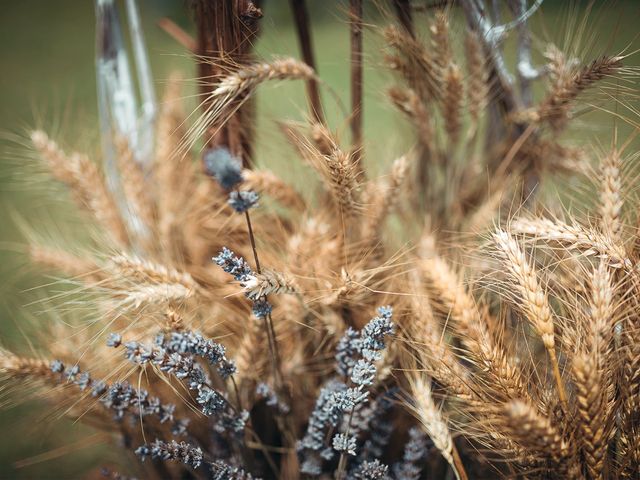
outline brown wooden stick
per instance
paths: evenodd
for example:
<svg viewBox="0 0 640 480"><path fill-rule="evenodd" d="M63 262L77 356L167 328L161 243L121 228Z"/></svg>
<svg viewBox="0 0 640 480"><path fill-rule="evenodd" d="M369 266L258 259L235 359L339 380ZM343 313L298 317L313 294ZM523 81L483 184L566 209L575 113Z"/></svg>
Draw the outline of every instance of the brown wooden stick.
<svg viewBox="0 0 640 480"><path fill-rule="evenodd" d="M196 0L192 4L197 29L196 50L198 65L198 75L201 81L201 93L203 100L208 97L216 81L250 62L252 47L258 33L258 20L263 16L261 11L252 0L226 0L222 1ZM254 115L251 102L245 102L243 98L238 98L235 105L229 105L230 116L223 125L212 125L207 135L208 147L225 146L236 156L241 158L246 168L251 164ZM202 107L206 110L211 104L206 101ZM233 108L240 103L241 108Z"/></svg>
<svg viewBox="0 0 640 480"><path fill-rule="evenodd" d="M291 0L290 3L294 16L295 23L299 44L304 62L311 67L317 72L310 28L310 24L308 12L305 0ZM322 109L321 99L317 79L311 78L306 81L307 95L312 116L317 123L324 123L324 117Z"/></svg>
<svg viewBox="0 0 640 480"><path fill-rule="evenodd" d="M363 11L362 0L350 0L350 7L349 11L350 21L351 68L351 126L352 140L354 155L354 160L360 171L362 171L361 160L362 162L362 147L363 149L362 137L363 133L362 128L363 119L362 115L363 103L363 76L362 53L363 49L362 30L362 21Z"/></svg>

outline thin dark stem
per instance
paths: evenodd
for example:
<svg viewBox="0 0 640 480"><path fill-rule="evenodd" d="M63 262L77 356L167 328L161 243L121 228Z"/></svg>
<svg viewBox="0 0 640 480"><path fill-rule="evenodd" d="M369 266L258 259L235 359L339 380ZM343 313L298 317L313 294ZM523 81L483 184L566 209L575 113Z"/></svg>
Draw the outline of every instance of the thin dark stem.
<svg viewBox="0 0 640 480"><path fill-rule="evenodd" d="M311 34L309 16L305 0L291 0L290 4L293 11L298 40L304 62L317 71ZM312 116L316 122L325 124L317 78L307 79L306 83L307 95Z"/></svg>
<svg viewBox="0 0 640 480"><path fill-rule="evenodd" d="M248 211L244 211L245 215L251 245L256 266L256 271L261 275L261 269L260 265L256 246L255 239L252 227L250 216Z"/></svg>
<svg viewBox="0 0 640 480"><path fill-rule="evenodd" d="M362 0L350 0L350 8L349 12L350 20L351 67L351 128L354 157L356 164L361 172L362 152L362 137L363 133L362 128L363 116L362 118L363 100L363 76L362 53L363 49L362 28L362 19L363 13Z"/></svg>
<svg viewBox="0 0 640 480"><path fill-rule="evenodd" d="M407 32L413 37L414 33L412 13L410 0L393 0L394 6L396 11L396 15L400 23Z"/></svg>
<svg viewBox="0 0 640 480"><path fill-rule="evenodd" d="M282 394L284 391L284 386L282 376L280 369L280 359L275 330L271 314L267 314L264 322L267 335L270 353L273 363L274 375L280 391ZM249 212L245 211L245 217L247 224L248 231L257 273L261 274L261 269L255 241L255 236L253 230Z"/></svg>
<svg viewBox="0 0 640 480"><path fill-rule="evenodd" d="M238 408L239 411L242 411L242 407L241 400L238 387L234 377L230 376L233 387L235 395Z"/></svg>

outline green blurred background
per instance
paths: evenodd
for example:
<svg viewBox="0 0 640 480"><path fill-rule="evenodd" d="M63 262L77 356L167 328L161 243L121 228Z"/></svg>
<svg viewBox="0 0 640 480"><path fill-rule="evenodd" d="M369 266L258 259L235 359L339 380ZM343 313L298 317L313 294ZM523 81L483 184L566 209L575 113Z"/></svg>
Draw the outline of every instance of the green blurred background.
<svg viewBox="0 0 640 480"><path fill-rule="evenodd" d="M83 223L70 210L66 196L33 167L37 160L27 146L28 131L36 127L45 129L64 146L97 154L98 135L94 59L94 8L90 0L3 0L0 20L0 224L0 345L28 353L26 338L47 321L46 303L31 304L52 294L57 287L47 287L51 280L28 266L23 250L25 230L45 231L49 235L72 239ZM118 458L89 442L81 440L93 433L31 404L0 411L0 478L79 478L89 465L117 462ZM382 69L381 38L374 27L365 34L366 71L365 104L366 155L372 168L380 169L408 147L413 140L405 123L384 100L384 89L392 80ZM348 106L348 31L345 19L346 6L339 2L310 0L313 33L324 97L332 126L346 133L345 116L336 97ZM256 149L259 164L271 168L290 180L301 179L302 169L285 145L274 120L283 118L301 120L306 114L303 85L297 83L263 85L258 94L258 133ZM172 70L180 70L187 79L195 78L195 70L187 52L157 26L158 19L169 17L188 31L193 31L185 3L171 0L138 0L158 93ZM640 1L596 3L582 52L587 60L601 53L636 49ZM299 55L287 1L264 0L264 17L261 21L262 30L256 49L259 57L269 58L275 55ZM566 45L567 18L582 14L588 4L546 1L533 27L540 44L551 40L561 47ZM611 128L611 120L598 121L598 115L578 134L589 139ZM379 25L385 23L370 4L365 19ZM625 63L638 65L638 54ZM74 452L67 455L61 445Z"/></svg>

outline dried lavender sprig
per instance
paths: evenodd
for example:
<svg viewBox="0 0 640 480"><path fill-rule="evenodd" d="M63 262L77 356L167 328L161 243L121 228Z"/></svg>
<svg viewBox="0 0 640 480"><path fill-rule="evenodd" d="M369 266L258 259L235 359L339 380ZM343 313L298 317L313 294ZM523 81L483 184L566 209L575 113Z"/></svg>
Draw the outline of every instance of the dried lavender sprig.
<svg viewBox="0 0 640 480"><path fill-rule="evenodd" d="M226 350L223 345L210 339L207 339L197 332L185 331L187 332L171 332L168 337L163 334L159 334L156 338L156 344L165 348L167 351L181 353L190 353L206 359L211 366L216 367L219 373L223 379L227 379L236 372L236 367L234 362L226 357Z"/></svg>
<svg viewBox="0 0 640 480"><path fill-rule="evenodd" d="M173 440L169 442L165 442L157 439L151 444L146 444L139 447L134 452L140 457L143 462L148 456L154 459L159 459L180 462L195 469L201 465L203 458L203 453L201 449L185 442L177 442Z"/></svg>
<svg viewBox="0 0 640 480"><path fill-rule="evenodd" d="M350 478L358 480L386 480L390 478L388 475L388 466L376 459L372 461L364 461L350 474ZM396 478L404 480L406 478L401 476Z"/></svg>
<svg viewBox="0 0 640 480"><path fill-rule="evenodd" d="M397 463L393 467L393 472L395 477L410 480L419 480L422 473L424 462L428 448L427 436L418 428L414 427L409 430L409 439L405 446L402 461Z"/></svg>
<svg viewBox="0 0 640 480"><path fill-rule="evenodd" d="M301 472L308 475L317 476L322 473L322 466L323 460L328 455L322 456L321 453L327 448L326 441L327 433L331 427L336 427L342 416L336 417L336 409L334 408L335 394L346 390L346 385L342 382L335 379L327 381L321 389L317 399L313 410L310 415L306 432L302 439L298 443L297 448L300 456L301 464ZM329 452L333 455L333 451L329 448Z"/></svg>
<svg viewBox="0 0 640 480"><path fill-rule="evenodd" d="M392 308L388 306L378 307L378 316L367 323L360 334L360 343L355 343L355 350L363 357L356 360L351 370L349 379L356 387L347 389L349 396L348 400L352 401L351 406L343 399L335 399L341 402L338 406L346 410L350 407L349 418L347 422L346 431L335 435L333 441L333 448L341 453L335 477L340 480L345 476L347 464L347 454L356 456L356 437L351 434L353 416L356 408L366 402L369 393L365 388L371 385L376 374L376 368L374 362L379 360L382 356L382 351L385 347L385 337L394 332L394 326L392 322ZM352 340L349 345L354 345Z"/></svg>
<svg viewBox="0 0 640 480"><path fill-rule="evenodd" d="M347 377L353 386L349 387L343 382L334 379L327 382L321 390L314 409L311 414L305 435L298 445L298 450L301 457L301 468L303 473L316 476L321 474L323 460L330 460L334 451L341 452L341 460L338 472L342 476L346 467L346 454L356 455L356 437L351 435L354 412L368 401L369 392L366 387L371 385L376 372L374 362L381 357L381 351L385 346L384 338L393 332L392 311L390 307L379 307L377 316L370 321L360 333L349 328L339 343L336 354L337 371ZM327 432L341 423L346 413L349 413L346 430L335 435L332 443L333 451L326 446Z"/></svg>
<svg viewBox="0 0 640 480"><path fill-rule="evenodd" d="M90 387L92 396L99 398L103 406L114 413L114 419L120 421L128 414L137 421L142 416L155 416L160 423L173 422L172 431L173 435L181 435L185 433L189 421L185 419L174 420L175 404L163 404L158 397L150 396L146 390L136 390L127 382L118 382L108 385L102 381L92 379L88 372L82 372L77 365L67 368L58 360L51 362L51 370L55 373L60 373L62 377L76 384L82 391Z"/></svg>
<svg viewBox="0 0 640 480"><path fill-rule="evenodd" d="M263 319L267 336L269 350L273 365L274 373L279 391L284 393L280 364L279 353L272 318L271 319L272 305L268 302L266 294L256 299L246 296L253 302L253 312L256 317ZM213 257L213 261L225 271L233 276L235 280L242 283L250 281L253 276L253 271L246 261L241 257L236 256L230 249L224 246L217 256ZM250 220L248 216L248 212L245 212L249 228L257 271L259 273L261 272L251 228Z"/></svg>
<svg viewBox="0 0 640 480"><path fill-rule="evenodd" d="M260 478L252 476L252 475L241 468L232 466L222 461L217 461L209 464L211 475L209 478L212 480L261 480Z"/></svg>
<svg viewBox="0 0 640 480"><path fill-rule="evenodd" d="M271 407L276 409L280 414L286 414L290 412L290 408L288 404L281 400L275 391L267 383L261 382L256 386L256 394L258 397L266 400L266 404Z"/></svg>
<svg viewBox="0 0 640 480"><path fill-rule="evenodd" d="M223 347L196 334L175 336L176 343L164 347L165 339L156 339L157 344L153 347L149 348L137 342L129 342L125 344L126 356L131 362L139 364L153 363L163 372L170 373L180 380L186 380L189 389L197 391L196 400L205 415L218 417L216 428L221 431L228 431L238 434L243 432L249 417L248 412L234 407L227 399L225 395L210 386L210 381L206 373L194 357L199 355L222 366L221 376L227 375L230 363L226 360ZM178 353L182 349L186 353Z"/></svg>

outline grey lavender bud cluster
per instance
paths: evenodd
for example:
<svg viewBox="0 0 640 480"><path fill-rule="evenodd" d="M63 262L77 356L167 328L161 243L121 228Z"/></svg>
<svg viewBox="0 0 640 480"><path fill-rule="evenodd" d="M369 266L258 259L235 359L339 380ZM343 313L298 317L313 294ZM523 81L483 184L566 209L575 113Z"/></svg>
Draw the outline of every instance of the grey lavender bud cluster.
<svg viewBox="0 0 640 480"><path fill-rule="evenodd" d="M157 459L180 462L195 469L199 467L203 460L203 455L202 451L199 447L195 447L185 442L179 442L174 441L166 442L160 440L156 440L152 443L147 445L143 445L137 448L134 452L144 461L148 456L153 459Z"/></svg>
<svg viewBox="0 0 640 480"><path fill-rule="evenodd" d="M404 450L402 461L397 463L393 467L394 477L409 480L419 480L422 473L422 467L428 450L427 436L418 428L414 427L409 430L409 439Z"/></svg>
<svg viewBox="0 0 640 480"><path fill-rule="evenodd" d="M229 465L223 461L217 461L209 464L211 475L208 477L212 480L261 480L258 478L253 476L249 473L239 467Z"/></svg>
<svg viewBox="0 0 640 480"><path fill-rule="evenodd" d="M273 388L266 383L260 382L256 387L256 394L258 397L266 400L266 405L270 406L276 410L281 414L285 415L290 412L290 407L286 403L281 400Z"/></svg>
<svg viewBox="0 0 640 480"><path fill-rule="evenodd" d="M239 213L243 213L258 205L259 196L255 191L251 190L241 191L236 189L244 180L242 173L242 166L241 161L230 153L228 149L221 147L206 150L204 157L204 163L207 173L214 178L226 190L230 191L228 203L235 210Z"/></svg>
<svg viewBox="0 0 640 480"><path fill-rule="evenodd" d="M108 386L105 382L93 380L88 372L81 372L77 365L67 368L58 359L50 363L52 372L59 373L69 381L75 383L82 391L90 387L92 396L97 397L105 408L113 412L114 418L119 421L123 420L128 414L133 421L139 421L140 417L153 416L161 423L174 422L171 432L175 435L185 434L188 420L174 420L175 404L162 404L158 397L150 396L146 390L136 390L127 382L116 382Z"/></svg>
<svg viewBox="0 0 640 480"><path fill-rule="evenodd" d="M233 276L234 280L243 283L247 282L254 276L253 271L247 262L241 257L236 256L235 253L224 246L217 256L213 257L213 261L227 273ZM272 311L272 306L264 296L254 299L245 294L252 302L252 310L254 315L258 318L266 318Z"/></svg>
<svg viewBox="0 0 640 480"><path fill-rule="evenodd" d="M366 404L369 394L368 387L372 385L376 374L375 361L379 360L385 347L385 337L393 333L392 312L391 307L380 307L377 315L359 332L349 329L339 342L336 353L337 372L348 381L330 380L321 390L314 409L311 414L305 435L298 445L298 450L301 457L301 471L309 475L316 476L321 475L323 462L333 460L336 451L353 456L357 454L357 429L347 425L346 431L340 431L334 435L330 446L326 444L327 433L340 427L348 414L349 422L353 419L355 413Z"/></svg>
<svg viewBox="0 0 640 480"><path fill-rule="evenodd" d="M142 365L148 363L153 363L162 371L173 375L177 378L185 381L190 389L197 391L196 400L205 416L218 416L217 430L238 433L242 432L248 419L248 411L236 412L231 405L224 394L211 387L209 378L205 370L197 361L198 357L205 360L212 366L217 368L220 375L223 379L227 378L235 372L235 365L226 358L224 346L203 337L199 333L185 332L175 332L167 336L162 334L157 336L153 347L148 347L138 342L128 342L124 344L126 357L129 361Z"/></svg>

